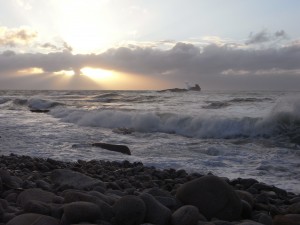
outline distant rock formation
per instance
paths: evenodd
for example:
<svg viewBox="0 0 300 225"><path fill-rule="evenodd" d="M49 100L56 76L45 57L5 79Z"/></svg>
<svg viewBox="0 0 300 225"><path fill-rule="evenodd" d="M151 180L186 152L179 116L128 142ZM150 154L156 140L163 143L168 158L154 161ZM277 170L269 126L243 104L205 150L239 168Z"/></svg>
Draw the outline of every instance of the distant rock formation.
<svg viewBox="0 0 300 225"><path fill-rule="evenodd" d="M180 92L195 91L201 91L201 89L199 85L197 84L196 83L194 87L190 87L187 89L176 88L161 90L157 92Z"/></svg>

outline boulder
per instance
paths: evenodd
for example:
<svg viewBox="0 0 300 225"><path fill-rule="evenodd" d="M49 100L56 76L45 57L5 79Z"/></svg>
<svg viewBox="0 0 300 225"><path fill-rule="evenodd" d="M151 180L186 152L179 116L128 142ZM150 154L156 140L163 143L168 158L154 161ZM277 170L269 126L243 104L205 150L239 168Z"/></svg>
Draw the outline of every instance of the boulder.
<svg viewBox="0 0 300 225"><path fill-rule="evenodd" d="M201 214L202 214L208 219L215 217L223 220L227 220L231 221L239 219L242 211L242 204L240 199L230 185L225 182L224 180L216 176L208 175L188 182L184 184L179 187L176 193L176 198L184 204L188 205L192 205L196 206Z"/></svg>
<svg viewBox="0 0 300 225"><path fill-rule="evenodd" d="M88 202L74 202L72 203L66 204L64 207L64 213L62 219L62 224L68 224L84 222L93 222L96 220L101 218L102 216L100 208L95 204Z"/></svg>
<svg viewBox="0 0 300 225"><path fill-rule="evenodd" d="M8 225L60 225L59 220L56 219L52 217L38 214L30 213L26 214L19 215L10 220L7 224Z"/></svg>
<svg viewBox="0 0 300 225"><path fill-rule="evenodd" d="M96 186L100 186L105 187L105 184L101 181L85 175L81 173L77 172L67 169L57 169L52 171L51 175L51 179L54 184L58 186L61 186L75 189L84 190L89 190Z"/></svg>
<svg viewBox="0 0 300 225"><path fill-rule="evenodd" d="M85 202L89 202L95 204L99 207L102 214L102 218L108 220L109 220L112 218L113 214L111 206L102 200L94 196L74 190L69 190L64 193L65 201L65 203L77 202L80 201Z"/></svg>
<svg viewBox="0 0 300 225"><path fill-rule="evenodd" d="M24 208L23 208L26 213L33 213L45 215L51 215L51 207L46 203L42 203L44 202L33 200L29 200L24 206Z"/></svg>
<svg viewBox="0 0 300 225"><path fill-rule="evenodd" d="M117 152L129 155L131 155L131 151L130 150L127 146L123 145L118 145L103 143L99 142L97 143L93 143L92 146L98 147L108 150Z"/></svg>
<svg viewBox="0 0 300 225"><path fill-rule="evenodd" d="M273 220L273 224L276 225L300 225L300 214L287 214L285 215L279 215L275 216L275 218Z"/></svg>
<svg viewBox="0 0 300 225"><path fill-rule="evenodd" d="M172 225L197 225L197 224L199 220L204 221L206 221L206 218L202 215L199 212L198 208L194 206L190 205L185 205L176 210L172 215L171 222Z"/></svg>
<svg viewBox="0 0 300 225"><path fill-rule="evenodd" d="M295 203L289 206L288 210L290 214L300 214L300 202L296 202L298 203Z"/></svg>
<svg viewBox="0 0 300 225"><path fill-rule="evenodd" d="M56 195L50 192L37 188L31 188L33 189L28 189L19 194L17 200L17 204L23 207L30 201L34 200L46 203L52 203L54 199L58 198L57 197Z"/></svg>
<svg viewBox="0 0 300 225"><path fill-rule="evenodd" d="M128 195L121 198L113 205L113 211L115 215L113 219L114 224L119 225L136 225L141 224L144 220L146 212L146 207L144 202L139 198L135 196L132 196Z"/></svg>
<svg viewBox="0 0 300 225"><path fill-rule="evenodd" d="M171 217L171 213L170 209L169 209L156 200L152 195L146 193L142 193L140 196L140 197L144 202L146 206L147 209L145 218L145 222L152 223L158 225L164 225L169 224Z"/></svg>
<svg viewBox="0 0 300 225"><path fill-rule="evenodd" d="M238 190L236 190L237 195L241 198L240 199L245 201L249 203L248 204L251 206L251 209L254 205L255 200L254 199L252 194L246 191Z"/></svg>

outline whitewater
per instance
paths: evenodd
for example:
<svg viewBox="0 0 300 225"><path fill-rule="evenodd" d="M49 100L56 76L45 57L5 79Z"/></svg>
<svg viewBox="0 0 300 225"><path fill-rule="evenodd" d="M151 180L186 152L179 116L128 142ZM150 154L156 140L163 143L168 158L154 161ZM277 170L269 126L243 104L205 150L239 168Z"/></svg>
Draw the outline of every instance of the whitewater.
<svg viewBox="0 0 300 225"><path fill-rule="evenodd" d="M167 168L184 169L189 172L210 173L231 178L254 178L260 181L280 187L300 194L300 92L278 92L254 91L250 92L216 91L191 91L182 93L147 91L8 91L0 91L0 153L6 155L12 153L67 161L88 160L119 160L139 161L149 166L154 166L162 169ZM91 146L96 142L101 142L126 145L130 148L132 155L125 155ZM29 110L47 110L47 113L34 113Z"/></svg>

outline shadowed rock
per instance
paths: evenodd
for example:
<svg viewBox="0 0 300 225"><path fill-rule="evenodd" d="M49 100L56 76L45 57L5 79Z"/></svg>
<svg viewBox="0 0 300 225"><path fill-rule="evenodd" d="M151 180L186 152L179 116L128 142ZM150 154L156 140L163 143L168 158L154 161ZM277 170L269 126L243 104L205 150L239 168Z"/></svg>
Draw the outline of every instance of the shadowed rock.
<svg viewBox="0 0 300 225"><path fill-rule="evenodd" d="M104 187L106 185L101 181L85 175L81 173L66 169L57 169L52 171L51 175L51 179L54 184L60 186L64 186L70 188L82 190L91 189L96 186L100 186Z"/></svg>
<svg viewBox="0 0 300 225"><path fill-rule="evenodd" d="M47 225L58 225L60 224L58 220L52 217L38 214L30 213L26 214L24 214L17 216L8 222L7 225Z"/></svg>
<svg viewBox="0 0 300 225"><path fill-rule="evenodd" d="M123 145L118 145L103 143L99 142L97 143L93 143L92 146L98 147L108 150L118 152L129 155L131 155L131 151L130 150L127 146Z"/></svg>
<svg viewBox="0 0 300 225"><path fill-rule="evenodd" d="M198 207L200 213L204 215L206 218L210 219L214 217L224 220L231 220L229 221L237 220L240 218L242 207L241 201L230 185L225 182L225 181L218 177L209 175L191 181L184 184L177 190L176 197L178 200L185 204L193 205Z"/></svg>
<svg viewBox="0 0 300 225"><path fill-rule="evenodd" d="M48 113L50 110L34 109L30 109L31 112L38 113Z"/></svg>
<svg viewBox="0 0 300 225"><path fill-rule="evenodd" d="M127 195L129 196L125 196L120 199L114 204L113 209L115 216L113 220L115 225L132 225L141 224L144 220L146 212L146 207L144 201L139 198L135 196L133 196Z"/></svg>

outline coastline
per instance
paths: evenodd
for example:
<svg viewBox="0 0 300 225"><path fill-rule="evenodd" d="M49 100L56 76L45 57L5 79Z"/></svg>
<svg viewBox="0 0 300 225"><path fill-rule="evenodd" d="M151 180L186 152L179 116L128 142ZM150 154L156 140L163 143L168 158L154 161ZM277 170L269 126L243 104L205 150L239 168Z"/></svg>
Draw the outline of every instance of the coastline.
<svg viewBox="0 0 300 225"><path fill-rule="evenodd" d="M72 224L84 222L92 224L141 224L145 223L156 224L187 224L186 220L193 224L213 225L218 224L265 224L299 224L300 210L300 194L292 193L268 184L260 183L254 179L240 178L232 180L217 177L210 174L206 175L195 173L188 174L185 170L167 169L162 170L145 166L139 162L131 163L127 161L122 162L95 160L88 161L66 162L11 154L7 156L0 156L1 198L0 206L1 224L21 224L17 221L38 218L48 221L47 224ZM200 202L208 190L212 199L208 198L203 211ZM85 215L74 215L75 210L84 211ZM199 180L199 187L196 192L191 191ZM230 198L224 200L226 204L221 201L224 196ZM228 206L227 201L236 203ZM142 206L136 209L135 204ZM228 217L228 209L232 215ZM206 185L211 188L205 190ZM191 194L193 199L188 199ZM131 219L132 212L135 216ZM220 206L224 212L220 212ZM187 213L188 217L182 216ZM187 195L185 189L189 190ZM198 202L197 198L202 198Z"/></svg>

